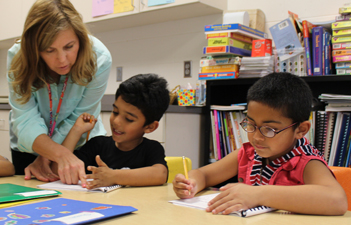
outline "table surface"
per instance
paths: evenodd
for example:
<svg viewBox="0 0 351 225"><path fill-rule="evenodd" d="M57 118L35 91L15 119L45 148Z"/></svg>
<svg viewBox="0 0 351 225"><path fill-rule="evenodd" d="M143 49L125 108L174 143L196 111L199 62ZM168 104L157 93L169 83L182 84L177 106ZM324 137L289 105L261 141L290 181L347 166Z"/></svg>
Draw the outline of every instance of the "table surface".
<svg viewBox="0 0 351 225"><path fill-rule="evenodd" d="M291 214L284 211L277 211L246 218L236 217L238 216L213 215L202 210L173 205L167 201L178 199L172 189L172 184L166 184L162 186L144 187L126 187L118 189L108 193L84 192L78 191L58 190L63 193L60 197L84 201L109 204L132 206L138 209L136 212L111 219L94 223L97 224L126 224L130 225L151 224L165 224L170 225L174 224L178 225L191 224L216 224L223 223L240 225L243 224L247 225L254 224L266 225L282 224L286 225L307 224L326 224L351 225L351 211L347 211L346 215L340 216L323 216L305 215ZM0 178L0 183L9 183L37 188L35 187L39 184L45 183L34 179L26 181L23 176L14 176L12 177L4 177ZM198 195L215 193L211 190L205 190ZM44 198L37 201L48 200L48 198Z"/></svg>

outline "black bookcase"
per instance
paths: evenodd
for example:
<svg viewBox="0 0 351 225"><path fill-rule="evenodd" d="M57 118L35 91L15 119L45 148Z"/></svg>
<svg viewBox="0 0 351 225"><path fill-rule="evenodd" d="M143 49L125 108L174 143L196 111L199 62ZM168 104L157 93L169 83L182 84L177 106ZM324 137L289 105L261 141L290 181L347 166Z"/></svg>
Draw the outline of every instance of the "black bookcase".
<svg viewBox="0 0 351 225"><path fill-rule="evenodd" d="M207 83L206 99L205 114L204 151L202 155L204 164L209 164L209 156L210 148L209 150L210 138L211 127L210 114L210 105L227 105L246 102L246 98L247 92L250 86L260 78L237 78L239 79L219 80L208 80ZM319 95L323 93L327 93L351 95L351 75L330 75L326 76L312 76L302 77L309 85L312 91L315 98L318 98Z"/></svg>

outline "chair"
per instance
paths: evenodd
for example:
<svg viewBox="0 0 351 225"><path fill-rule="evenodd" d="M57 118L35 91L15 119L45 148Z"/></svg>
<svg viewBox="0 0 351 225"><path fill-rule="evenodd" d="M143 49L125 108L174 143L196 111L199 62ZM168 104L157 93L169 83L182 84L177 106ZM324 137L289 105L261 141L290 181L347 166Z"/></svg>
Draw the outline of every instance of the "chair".
<svg viewBox="0 0 351 225"><path fill-rule="evenodd" d="M168 167L168 178L167 183L172 183L172 182L176 175L180 173L184 175L185 175L184 169L183 160L181 156L166 156L165 159L167 163ZM188 171L190 171L192 168L192 163L190 159L186 157L185 158L185 159Z"/></svg>
<svg viewBox="0 0 351 225"><path fill-rule="evenodd" d="M343 188L346 193L348 201L348 210L351 211L351 168L344 167L330 166L330 168L334 174L336 178L339 183Z"/></svg>

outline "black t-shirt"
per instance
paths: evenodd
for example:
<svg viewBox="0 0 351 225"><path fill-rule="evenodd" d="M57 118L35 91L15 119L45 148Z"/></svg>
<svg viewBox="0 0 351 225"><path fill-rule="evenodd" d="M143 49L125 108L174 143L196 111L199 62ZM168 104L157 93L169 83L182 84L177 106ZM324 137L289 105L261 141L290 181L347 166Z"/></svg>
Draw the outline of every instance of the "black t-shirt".
<svg viewBox="0 0 351 225"><path fill-rule="evenodd" d="M95 159L98 154L103 162L107 164L109 168L116 169L120 169L126 167L132 169L144 167L151 166L155 164L161 164L168 168L165 159L165 154L163 146L159 142L145 138L143 139L142 143L138 145L135 149L128 151L122 151L116 147L115 142L112 137L102 136L97 136L88 141L87 143L78 150L74 151L74 154L85 163L85 168L90 165L98 167ZM86 170L86 173L91 173L91 172Z"/></svg>

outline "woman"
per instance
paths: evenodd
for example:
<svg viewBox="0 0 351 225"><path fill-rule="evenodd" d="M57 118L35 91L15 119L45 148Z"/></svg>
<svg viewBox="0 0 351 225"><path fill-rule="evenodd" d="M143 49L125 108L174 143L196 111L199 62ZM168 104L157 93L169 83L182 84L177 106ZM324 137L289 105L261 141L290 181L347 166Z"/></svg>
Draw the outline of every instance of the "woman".
<svg viewBox="0 0 351 225"><path fill-rule="evenodd" d="M54 161L58 163L58 169L59 177L63 183L72 184L77 184L80 179L85 186L85 175L84 164L69 150L61 144L78 117L84 112L94 115L98 120L89 137L107 134L99 116L101 105L101 100L106 89L111 65L111 55L105 46L97 39L89 35L80 15L68 0L37 0L31 8L26 19L21 40L14 44L8 52L8 80L10 93L9 100L12 109L10 113L10 138L13 163L17 174L25 174L25 179L30 179L32 175L43 181L53 181L59 178L51 173L50 162ZM84 135L77 144L76 149L85 143Z"/></svg>

